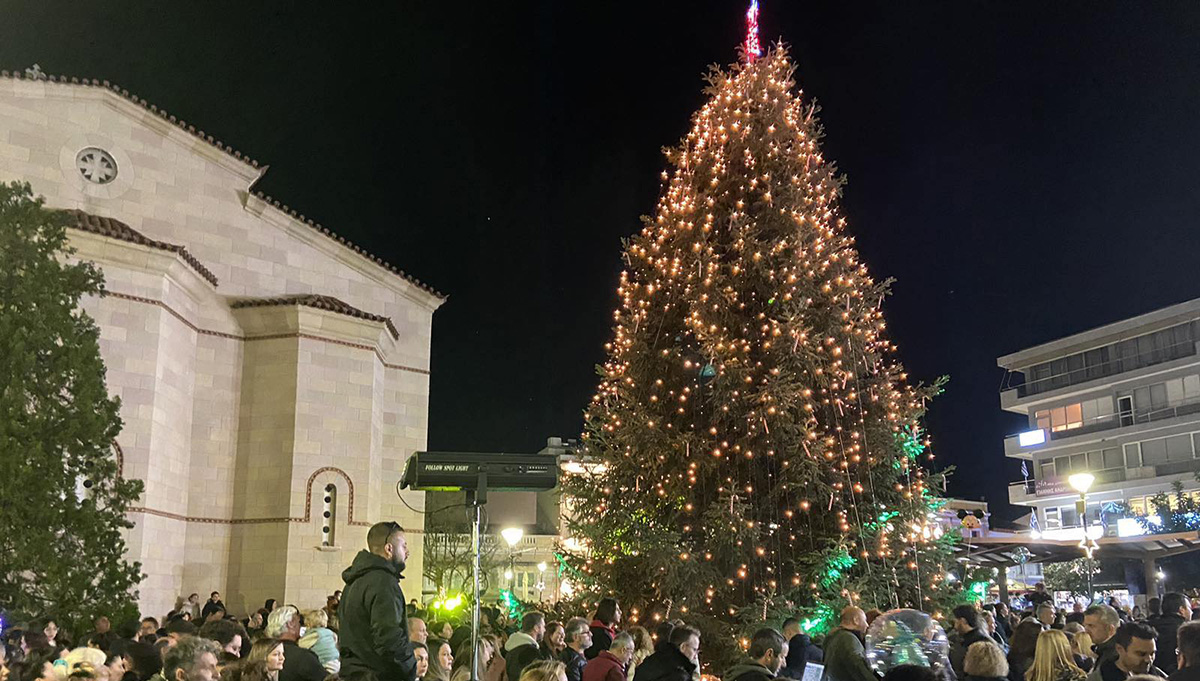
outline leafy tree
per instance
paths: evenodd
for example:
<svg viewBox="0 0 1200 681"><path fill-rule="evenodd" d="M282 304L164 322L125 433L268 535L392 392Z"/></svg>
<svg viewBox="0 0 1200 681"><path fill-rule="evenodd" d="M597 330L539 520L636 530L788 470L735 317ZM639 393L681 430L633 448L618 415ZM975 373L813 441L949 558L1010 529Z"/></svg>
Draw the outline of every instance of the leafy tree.
<svg viewBox="0 0 1200 681"><path fill-rule="evenodd" d="M1052 591L1068 591L1072 596L1090 597L1089 588L1089 572L1093 580L1100 571L1100 560L1081 557L1069 561L1045 564L1043 568L1044 581L1048 589Z"/></svg>
<svg viewBox="0 0 1200 681"><path fill-rule="evenodd" d="M794 91L793 66L782 46L759 59L711 71L706 101L680 145L671 151L657 212L626 245L613 333L595 397L584 415L586 471L563 480L572 509L570 531L587 546L571 560L586 576L585 595L616 594L630 620L680 616L703 627L707 648L726 658L746 625L783 613L800 613L811 631L827 628L847 601L878 608L914 606L943 616L962 590L944 582L956 533L943 533L934 520L944 476L928 472L927 439L919 428L926 402L939 388L913 386L895 356L881 309L889 284L872 279L855 248L839 206L843 180L820 151L816 106Z"/></svg>
<svg viewBox="0 0 1200 681"><path fill-rule="evenodd" d="M17 618L53 616L64 626L79 628L99 614L120 617L137 613L132 604L141 576L139 564L126 562L123 531L133 526L126 518L127 507L141 494L142 482L120 478L113 443L121 428L118 400L108 395L96 324L78 305L84 296L103 295L102 273L91 264L71 261L66 241L66 216L46 208L40 198L35 199L27 183L0 184L0 529L0 608Z"/></svg>

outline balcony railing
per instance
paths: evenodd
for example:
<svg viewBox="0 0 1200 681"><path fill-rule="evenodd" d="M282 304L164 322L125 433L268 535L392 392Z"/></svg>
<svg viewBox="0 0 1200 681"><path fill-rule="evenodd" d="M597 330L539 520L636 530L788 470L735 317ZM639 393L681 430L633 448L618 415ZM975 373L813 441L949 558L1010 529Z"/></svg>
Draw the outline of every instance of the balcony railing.
<svg viewBox="0 0 1200 681"><path fill-rule="evenodd" d="M1007 371L1001 387L1001 392L1016 388L1019 399L1061 388L1067 387L1182 358L1197 355L1196 342L1189 340L1129 356L1117 357L1101 363L1089 365L1033 380L1026 380L1024 374L1029 368L1019 371ZM1114 350L1116 346L1108 346Z"/></svg>
<svg viewBox="0 0 1200 681"><path fill-rule="evenodd" d="M1131 412L1116 413L1096 418L1092 422L1079 427L1049 432L1049 440L1054 441L1107 430L1159 421L1192 414L1200 414L1200 397L1195 397L1150 410L1135 410Z"/></svg>
<svg viewBox="0 0 1200 681"><path fill-rule="evenodd" d="M1095 479L1093 485L1103 485L1138 480L1144 480L1192 472L1200 472L1200 459L1192 459L1151 466L1132 467L1107 469L1093 472ZM1074 493L1066 482L1068 475L1063 475L1039 480L1031 479L1010 483L1009 488L1010 501L1019 501Z"/></svg>

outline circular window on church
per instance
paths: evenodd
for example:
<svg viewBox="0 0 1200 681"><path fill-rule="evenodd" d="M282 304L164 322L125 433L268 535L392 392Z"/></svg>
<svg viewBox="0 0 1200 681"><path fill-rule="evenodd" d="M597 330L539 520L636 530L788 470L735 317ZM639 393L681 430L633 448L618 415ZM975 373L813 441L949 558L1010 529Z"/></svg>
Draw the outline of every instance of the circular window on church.
<svg viewBox="0 0 1200 681"><path fill-rule="evenodd" d="M95 147L88 147L78 153L76 159L76 166L82 176L89 182L102 185L110 183L116 178L118 171L116 162L110 154L102 149Z"/></svg>

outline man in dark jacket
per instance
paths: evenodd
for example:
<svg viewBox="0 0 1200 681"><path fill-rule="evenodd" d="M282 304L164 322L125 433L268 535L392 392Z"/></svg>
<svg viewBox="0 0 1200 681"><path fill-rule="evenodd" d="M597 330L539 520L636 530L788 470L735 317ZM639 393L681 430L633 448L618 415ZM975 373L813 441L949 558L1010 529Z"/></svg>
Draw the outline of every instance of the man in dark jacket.
<svg viewBox="0 0 1200 681"><path fill-rule="evenodd" d="M1200 622L1189 622L1180 627L1177 633L1177 640L1178 654L1177 659L1178 667L1176 671L1170 675L1169 681L1200 681Z"/></svg>
<svg viewBox="0 0 1200 681"><path fill-rule="evenodd" d="M825 639L824 650L825 678L829 681L878 681L867 662L862 637L865 633L867 626L865 613L859 608L849 605L841 613L840 626L834 629Z"/></svg>
<svg viewBox="0 0 1200 681"><path fill-rule="evenodd" d="M1117 655L1114 637L1121 623L1120 617L1115 609L1105 604L1096 604L1087 608L1084 613L1084 627L1094 643L1093 650L1096 655L1096 659L1093 670L1097 669L1105 663L1116 659Z"/></svg>
<svg viewBox="0 0 1200 681"><path fill-rule="evenodd" d="M543 659L540 644L544 636L546 628L544 613L532 611L526 613L522 619L521 631L511 634L505 646L506 671L508 679L519 679L524 669L531 664Z"/></svg>
<svg viewBox="0 0 1200 681"><path fill-rule="evenodd" d="M953 609L953 626L956 637L950 648L950 663L958 679L965 678L963 667L967 651L973 643L990 640L988 636L979 629L980 619L980 614L973 605L962 604Z"/></svg>
<svg viewBox="0 0 1200 681"><path fill-rule="evenodd" d="M700 644L700 632L696 629L685 625L674 627L667 647L650 655L636 668L635 677L636 681L691 681L698 666L698 655Z"/></svg>
<svg viewBox="0 0 1200 681"><path fill-rule="evenodd" d="M1133 675L1148 675L1166 678L1166 674L1153 665L1157 652L1156 647L1157 631L1147 625L1134 622L1125 622L1118 630L1116 634L1112 637L1117 654L1116 659L1097 664L1087 676L1087 681L1124 681Z"/></svg>
<svg viewBox="0 0 1200 681"><path fill-rule="evenodd" d="M585 652L592 644L592 635L587 620L580 618L572 618L565 626L565 638L566 646L560 654L560 660L564 663L567 681L581 681L583 672L587 663Z"/></svg>
<svg viewBox="0 0 1200 681"><path fill-rule="evenodd" d="M789 644L780 633L770 628L764 628L755 632L751 640L748 654L750 659L734 666L723 677L725 681L773 681L781 669L789 651Z"/></svg>
<svg viewBox="0 0 1200 681"><path fill-rule="evenodd" d="M811 637L801 631L799 618L789 617L783 622L783 635L788 644L784 665L779 672L779 676L795 679L802 679L807 662L823 662L823 652L820 647L812 643Z"/></svg>
<svg viewBox="0 0 1200 681"><path fill-rule="evenodd" d="M1191 620L1191 610L1189 601L1183 594L1176 592L1169 592L1161 599L1161 614L1149 620L1148 624L1158 632L1157 646L1159 653L1156 659L1156 665L1169 675L1177 670L1177 660L1174 652L1177 648L1176 641L1177 631L1182 624Z"/></svg>
<svg viewBox="0 0 1200 681"><path fill-rule="evenodd" d="M226 611L226 607L221 600L219 592L215 591L211 593L209 601L205 603L201 612L201 621L206 620L211 613L218 610L222 611Z"/></svg>
<svg viewBox="0 0 1200 681"><path fill-rule="evenodd" d="M352 680L373 675L381 681L414 681L416 662L409 639L404 595L399 583L408 553L403 527L393 521L372 525L367 535L368 550L361 550L342 576L346 585L339 604L340 632L341 678Z"/></svg>

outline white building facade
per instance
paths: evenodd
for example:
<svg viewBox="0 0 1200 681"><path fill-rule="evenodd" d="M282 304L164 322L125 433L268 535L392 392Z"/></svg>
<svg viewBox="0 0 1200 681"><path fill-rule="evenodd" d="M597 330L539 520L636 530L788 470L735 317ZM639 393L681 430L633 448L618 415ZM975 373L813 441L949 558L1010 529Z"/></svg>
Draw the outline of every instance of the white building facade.
<svg viewBox="0 0 1200 681"><path fill-rule="evenodd" d="M124 428L116 441L124 475L145 481L145 492L130 515L127 558L142 562L140 605L143 613L162 616L180 595L220 591L233 614L257 609L266 598L318 608L341 583L340 574L364 543L372 522L394 519L408 529L411 554L403 588L414 595L420 594L423 493L396 491L407 457L426 446L432 316L445 297L251 189L265 168L123 91L106 84L22 76L0 72L0 181L26 180L50 207L75 211L69 239L79 258L97 263L104 272L108 294L84 304L99 326L110 392L120 398Z"/></svg>
<svg viewBox="0 0 1200 681"><path fill-rule="evenodd" d="M1070 474L1088 472L1096 478L1087 498L1086 516L1089 526L1104 520L1103 531L1107 536L1131 536L1144 531L1133 517L1153 514L1149 499L1181 483L1186 494L1200 496L1200 486L1195 477L1200 465L1200 303L1197 299L1070 336L999 358L997 363L1008 372L1001 394L1001 408L1028 418L1027 431L1005 438L1005 455L1023 461L1028 478L1010 485L1010 502L1031 508L1033 527L1050 539L1075 539L1083 533L1076 503L1080 495L1066 482Z"/></svg>

